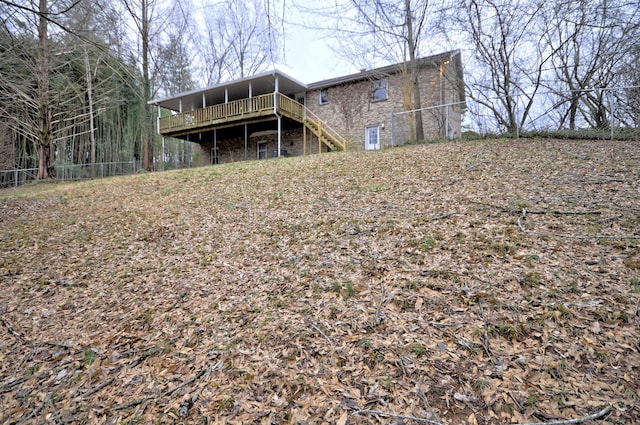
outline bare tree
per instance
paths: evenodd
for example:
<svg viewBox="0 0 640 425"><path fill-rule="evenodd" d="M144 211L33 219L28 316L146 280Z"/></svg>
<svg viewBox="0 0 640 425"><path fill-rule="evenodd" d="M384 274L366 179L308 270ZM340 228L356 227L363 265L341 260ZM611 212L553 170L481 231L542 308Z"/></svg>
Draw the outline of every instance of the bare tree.
<svg viewBox="0 0 640 425"><path fill-rule="evenodd" d="M311 14L330 16L336 22L330 29L337 52L349 60L355 62L362 69L372 68L382 64L397 63L404 63L403 74L406 81L405 106L407 110L418 110L413 117L413 137L420 140L424 138L421 108L422 108L419 82L420 58L427 50L426 41L436 27L436 23L446 6L446 2L435 3L428 0L404 0L400 2L392 0L348 0L336 3L334 7L327 9L315 9L306 10Z"/></svg>
<svg viewBox="0 0 640 425"><path fill-rule="evenodd" d="M473 47L472 62L469 66L472 70L467 78L470 88L468 96L488 110L495 120L499 128L515 134L529 120L545 71L545 67L552 57L554 52L538 43L540 10L542 6L540 2L518 1L508 3L497 0L462 0L456 20L461 33Z"/></svg>
<svg viewBox="0 0 640 425"><path fill-rule="evenodd" d="M574 129L582 122L593 128L609 128L610 119L608 103L611 99L606 89L620 80L619 75L623 72L626 59L633 54L633 49L637 48L640 24L640 5L618 0L601 0L597 1L577 0L568 0L558 4L550 2L545 11L545 29L540 40L554 51L553 66L554 84L546 85L557 97L555 109L560 111L559 126Z"/></svg>
<svg viewBox="0 0 640 425"><path fill-rule="evenodd" d="M52 105L50 104L49 81L49 46L48 23L47 16L49 13L47 0L39 0L38 12L38 113L39 119L38 152L39 162L37 178L42 179L51 178L55 177L55 169L53 168L52 117Z"/></svg>
<svg viewBox="0 0 640 425"><path fill-rule="evenodd" d="M3 95L9 98L13 97L12 102L17 102L13 107L15 112L19 113L25 121L20 123L14 115L9 115L12 128L17 129L26 137L32 140L36 145L38 161L38 168L37 179L55 178L55 172L53 165L54 145L53 147L52 106L50 96L49 35L48 24L53 15L46 0L39 0L37 7L25 2L25 4L2 1L9 14L7 19L3 21L7 41L5 47L10 51L17 54L18 65L31 68L32 74L36 76L36 82L30 81L30 77L22 78L4 72L2 76ZM11 31L28 23L35 23L37 28L37 34L36 55L28 51L14 39ZM29 32L22 32L23 41L29 40L31 35ZM31 92L31 85L37 86L34 97ZM2 110L6 111L10 106L5 104Z"/></svg>
<svg viewBox="0 0 640 425"><path fill-rule="evenodd" d="M227 79L241 78L258 72L273 64L278 58L277 50L280 34L275 24L272 2L260 0L225 0L221 3L213 5L204 10L204 14L199 62L203 64L205 79L208 85Z"/></svg>
<svg viewBox="0 0 640 425"><path fill-rule="evenodd" d="M640 61L640 41L629 54L620 69L620 82L624 89L617 93L616 100L619 105L619 111L617 116L621 123L628 127L636 128L640 127L640 70L637 65Z"/></svg>
<svg viewBox="0 0 640 425"><path fill-rule="evenodd" d="M143 157L143 167L148 171L153 170L153 143L151 135L151 108L146 102L151 98L150 53L149 48L151 40L150 23L153 16L155 0L123 0L124 5L134 23L141 47L141 54L142 82L140 95L141 103L142 138L141 142Z"/></svg>
<svg viewBox="0 0 640 425"><path fill-rule="evenodd" d="M0 111L18 142L31 140L36 148L38 171L37 178L42 179L55 177L54 162L57 156L64 156L67 147L60 140L61 135L69 132L73 134L74 123L85 119L87 115L83 113L86 91L78 85L74 73L77 69L65 48L64 36L77 42L83 31L77 26L70 26L70 17L80 7L81 1L55 2L56 10L51 10L47 0L39 0L37 9L29 3L2 2L4 8L11 12L8 19L4 21L5 39L3 46L6 57L3 63L11 57L15 67L14 72L2 72L0 78L3 82L3 89L1 95L11 99ZM28 22L37 23L37 34L19 30ZM19 147L19 151L26 152L29 148ZM30 72L15 72L18 69L30 70ZM49 24L53 24L52 38ZM30 75L35 75L34 81L31 81ZM88 116L93 119L93 112Z"/></svg>
<svg viewBox="0 0 640 425"><path fill-rule="evenodd" d="M189 71L185 61L189 62L189 55L185 46L191 41L182 34L188 29L189 15L187 11L191 9L187 0L174 0L170 2L163 2L159 0L122 0L125 7L134 22L137 39L140 46L142 81L140 97L142 101L142 114L143 126L142 131L143 163L144 169L153 170L154 145L152 133L152 107L148 103L168 81L176 82L174 76L167 77L166 73L175 73L178 68L169 63L178 59L183 61L181 70L184 74L180 78L184 81L190 80L190 75L185 74Z"/></svg>

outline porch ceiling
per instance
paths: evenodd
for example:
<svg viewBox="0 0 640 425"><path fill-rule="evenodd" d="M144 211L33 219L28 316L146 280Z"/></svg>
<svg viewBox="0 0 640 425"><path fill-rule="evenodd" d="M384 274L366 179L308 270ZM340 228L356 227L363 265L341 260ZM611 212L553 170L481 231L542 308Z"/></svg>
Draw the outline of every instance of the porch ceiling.
<svg viewBox="0 0 640 425"><path fill-rule="evenodd" d="M194 110L208 106L225 102L225 91L228 91L228 101L243 99L249 97L249 86L253 96L275 92L275 82L277 76L278 82L279 92L288 95L307 91L307 85L298 81L291 77L277 70L267 72L221 84L216 85L183 93L170 97L152 100L148 103L175 111L180 111L180 102L182 102L182 111L189 111Z"/></svg>

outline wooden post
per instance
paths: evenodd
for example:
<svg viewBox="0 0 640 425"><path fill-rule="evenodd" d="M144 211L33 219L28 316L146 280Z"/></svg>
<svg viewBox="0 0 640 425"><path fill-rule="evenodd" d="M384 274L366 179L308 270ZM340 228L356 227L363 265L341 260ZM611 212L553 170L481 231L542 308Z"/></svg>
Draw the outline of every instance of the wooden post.
<svg viewBox="0 0 640 425"><path fill-rule="evenodd" d="M318 120L318 154L322 153L321 152L321 147L322 129L322 122L319 118Z"/></svg>
<svg viewBox="0 0 640 425"><path fill-rule="evenodd" d="M303 122L303 156L306 156L306 142L307 144L306 137L306 126Z"/></svg>
<svg viewBox="0 0 640 425"><path fill-rule="evenodd" d="M217 165L219 161L219 157L217 149L217 129L214 129L214 154L215 154L214 158L212 158L215 162L213 163Z"/></svg>

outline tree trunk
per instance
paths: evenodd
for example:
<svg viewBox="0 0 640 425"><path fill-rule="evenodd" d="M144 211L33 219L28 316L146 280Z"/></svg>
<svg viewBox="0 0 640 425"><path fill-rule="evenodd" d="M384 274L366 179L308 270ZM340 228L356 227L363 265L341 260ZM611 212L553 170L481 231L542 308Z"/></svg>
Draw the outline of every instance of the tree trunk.
<svg viewBox="0 0 640 425"><path fill-rule="evenodd" d="M149 28L148 5L147 0L141 0L142 15L141 26L143 73L143 103L142 107L143 119L142 139L143 159L143 167L148 171L152 171L153 167L153 146L150 121L151 121L150 106L147 102L149 100L151 91L149 65Z"/></svg>
<svg viewBox="0 0 640 425"><path fill-rule="evenodd" d="M419 64L416 57L416 50L417 48L413 32L413 20L410 0L405 0L405 15L407 31L407 39L409 54L409 66L413 97L413 105L415 121L415 132L416 140L424 140L424 133L421 107L421 93L419 85Z"/></svg>
<svg viewBox="0 0 640 425"><path fill-rule="evenodd" d="M88 109L90 122L90 154L91 174L91 178L96 178L96 147L95 126L93 106L93 94L92 79L88 54L86 47L84 48L86 74L85 74L87 86Z"/></svg>
<svg viewBox="0 0 640 425"><path fill-rule="evenodd" d="M47 16L48 12L46 0L39 0L39 17L38 30L39 50L38 73L38 98L39 132L37 141L39 160L37 179L42 179L55 178L55 170L52 165L54 151L52 147L53 142L52 137L52 125L49 86L48 42L48 25Z"/></svg>

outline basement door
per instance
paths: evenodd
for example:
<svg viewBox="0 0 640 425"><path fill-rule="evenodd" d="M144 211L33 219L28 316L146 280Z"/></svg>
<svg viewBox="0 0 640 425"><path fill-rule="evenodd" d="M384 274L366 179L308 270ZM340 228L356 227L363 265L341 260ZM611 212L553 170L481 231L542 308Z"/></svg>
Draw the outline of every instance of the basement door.
<svg viewBox="0 0 640 425"><path fill-rule="evenodd" d="M380 149L380 126L372 126L370 127L366 127L365 132L365 150L376 150Z"/></svg>

